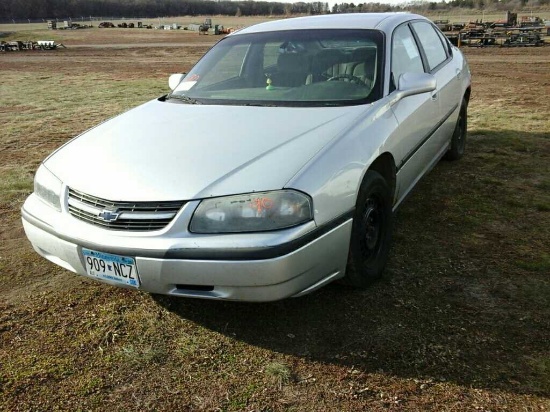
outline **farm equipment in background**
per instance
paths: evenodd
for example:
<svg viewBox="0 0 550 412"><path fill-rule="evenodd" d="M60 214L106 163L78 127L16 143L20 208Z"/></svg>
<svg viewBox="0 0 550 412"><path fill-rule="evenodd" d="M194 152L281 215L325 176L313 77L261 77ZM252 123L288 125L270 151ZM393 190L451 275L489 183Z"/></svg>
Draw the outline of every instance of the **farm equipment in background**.
<svg viewBox="0 0 550 412"><path fill-rule="evenodd" d="M492 29L460 32L457 36L460 36L460 44L472 47L501 46L499 47L535 47L544 46L545 44L540 32L522 29L513 28L502 31L497 31Z"/></svg>
<svg viewBox="0 0 550 412"><path fill-rule="evenodd" d="M202 34L207 34L210 29L212 26L212 21L210 18L206 18L204 22L204 23L199 26L199 35Z"/></svg>
<svg viewBox="0 0 550 412"><path fill-rule="evenodd" d="M119 23L115 25L114 23L108 21L104 21L104 22L99 23L98 28L131 28L129 29L138 28L143 28L152 29L153 27L152 25L148 24L143 24L143 22L139 21L136 22L138 23L131 22L129 23L125 22Z"/></svg>
<svg viewBox="0 0 550 412"><path fill-rule="evenodd" d="M453 31L453 26L450 22L449 20L433 20L434 24L443 32Z"/></svg>
<svg viewBox="0 0 550 412"><path fill-rule="evenodd" d="M544 41L541 37L539 33L533 32L522 32L515 34L511 34L502 44L503 47L510 47L533 46L540 46L544 45Z"/></svg>
<svg viewBox="0 0 550 412"><path fill-rule="evenodd" d="M63 44L48 40L49 41L20 41L0 42L0 52L15 51L40 50L54 50L58 48L66 48Z"/></svg>
<svg viewBox="0 0 550 412"><path fill-rule="evenodd" d="M493 22L491 26L494 28L498 27L500 28L504 28L513 27L517 26L518 20L518 18L517 13L513 13L507 10L505 19Z"/></svg>
<svg viewBox="0 0 550 412"><path fill-rule="evenodd" d="M83 29L90 28L93 26L91 25L85 25L83 24L75 23L69 20L63 21L63 26L58 26L58 21L49 20L47 21L48 29L51 30L65 30L72 29L70 30L79 29Z"/></svg>
<svg viewBox="0 0 550 412"><path fill-rule="evenodd" d="M513 13L508 10L504 19L491 22L485 22L477 20L470 22L462 27L451 23L450 25L447 20L437 20L433 22L438 25L453 44L458 46L465 45L475 47L497 46L504 47L512 47L541 46L545 44L542 34L544 28L544 21L536 16L522 16L519 20L517 13ZM449 25L452 27L449 31Z"/></svg>
<svg viewBox="0 0 550 412"><path fill-rule="evenodd" d="M0 42L0 51L18 51L26 49L26 44L25 46L24 42L19 41L15 41L5 42L1 41L3 42Z"/></svg>
<svg viewBox="0 0 550 412"><path fill-rule="evenodd" d="M35 43L35 49L48 50L54 50L58 48L66 48L66 46L61 43L55 43L55 41L47 40L49 41L42 41L32 42Z"/></svg>
<svg viewBox="0 0 550 412"><path fill-rule="evenodd" d="M99 22L98 28L115 28L116 26L111 22L101 22L100 24Z"/></svg>
<svg viewBox="0 0 550 412"><path fill-rule="evenodd" d="M536 16L522 16L520 21L519 23L519 27L523 28L530 27L540 27L544 26L544 22L540 17Z"/></svg>
<svg viewBox="0 0 550 412"><path fill-rule="evenodd" d="M231 28L224 29L224 27L220 25L216 25L212 23L212 18L206 18L203 23L199 24L193 23L183 27L184 30L195 31L199 33L199 35L204 34L212 34L217 35L222 34L226 34L230 32L229 30L233 31L235 29Z"/></svg>

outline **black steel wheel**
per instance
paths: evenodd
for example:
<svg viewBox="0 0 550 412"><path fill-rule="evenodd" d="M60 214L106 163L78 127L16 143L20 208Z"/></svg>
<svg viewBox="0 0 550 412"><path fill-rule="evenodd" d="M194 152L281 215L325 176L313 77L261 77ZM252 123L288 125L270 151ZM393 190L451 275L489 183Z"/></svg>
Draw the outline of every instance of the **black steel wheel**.
<svg viewBox="0 0 550 412"><path fill-rule="evenodd" d="M364 288L382 276L388 258L391 240L392 220L392 197L390 189L386 181L378 172L368 171L364 179L359 192L354 215L346 275L342 282L353 287Z"/></svg>
<svg viewBox="0 0 550 412"><path fill-rule="evenodd" d="M467 132L467 102L463 100L453 135L451 139L451 144L449 149L445 156L446 160L458 160L464 155L466 142Z"/></svg>

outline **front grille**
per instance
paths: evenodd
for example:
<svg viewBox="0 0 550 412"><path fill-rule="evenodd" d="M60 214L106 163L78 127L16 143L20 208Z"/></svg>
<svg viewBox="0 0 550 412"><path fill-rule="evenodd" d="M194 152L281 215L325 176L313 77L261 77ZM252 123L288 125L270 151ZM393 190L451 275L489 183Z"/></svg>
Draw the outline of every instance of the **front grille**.
<svg viewBox="0 0 550 412"><path fill-rule="evenodd" d="M148 231L159 230L165 227L174 217L184 204L186 202L180 201L156 202L117 202L108 200L85 194L76 190L69 188L69 192L68 205L70 214L74 217L94 225L104 227L112 230L131 231Z"/></svg>

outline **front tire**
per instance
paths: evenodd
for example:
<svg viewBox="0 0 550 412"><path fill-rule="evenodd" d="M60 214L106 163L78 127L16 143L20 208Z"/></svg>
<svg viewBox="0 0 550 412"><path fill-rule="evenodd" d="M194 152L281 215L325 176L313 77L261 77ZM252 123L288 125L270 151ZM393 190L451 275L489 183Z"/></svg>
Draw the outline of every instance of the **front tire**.
<svg viewBox="0 0 550 412"><path fill-rule="evenodd" d="M466 142L467 132L467 102L463 100L453 135L451 139L451 144L449 149L445 156L446 159L451 161L458 160L464 155Z"/></svg>
<svg viewBox="0 0 550 412"><path fill-rule="evenodd" d="M388 183L380 174L374 171L368 171L362 183L358 196L354 214L346 274L342 281L346 285L358 288L364 288L381 278L388 258L391 240L392 222L392 195Z"/></svg>

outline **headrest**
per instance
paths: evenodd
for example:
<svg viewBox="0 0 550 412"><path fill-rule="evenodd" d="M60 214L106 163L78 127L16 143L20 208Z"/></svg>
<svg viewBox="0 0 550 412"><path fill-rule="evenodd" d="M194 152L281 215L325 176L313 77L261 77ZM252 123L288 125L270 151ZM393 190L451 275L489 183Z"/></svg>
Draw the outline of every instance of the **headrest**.
<svg viewBox="0 0 550 412"><path fill-rule="evenodd" d="M355 50L354 49L352 60L356 62L361 62L372 61L376 60L377 51L376 47L363 47Z"/></svg>
<svg viewBox="0 0 550 412"><path fill-rule="evenodd" d="M280 72L303 73L307 71L307 60L305 55L296 53L285 53L279 55L277 62L277 67Z"/></svg>
<svg viewBox="0 0 550 412"><path fill-rule="evenodd" d="M314 67L319 70L323 71L328 68L333 66L336 64L345 63L346 59L345 55L341 51L334 49L327 49L323 50L316 54L314 60L315 60Z"/></svg>

